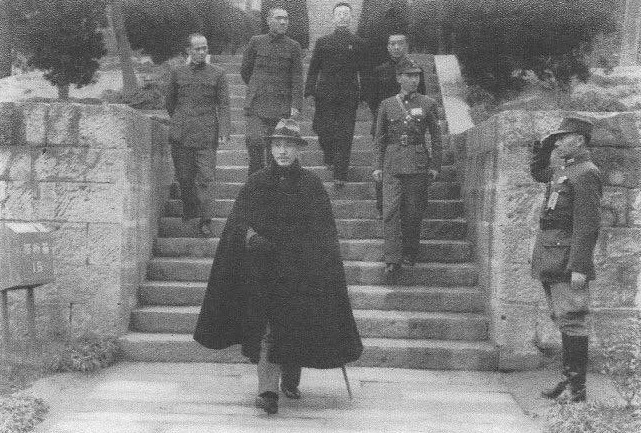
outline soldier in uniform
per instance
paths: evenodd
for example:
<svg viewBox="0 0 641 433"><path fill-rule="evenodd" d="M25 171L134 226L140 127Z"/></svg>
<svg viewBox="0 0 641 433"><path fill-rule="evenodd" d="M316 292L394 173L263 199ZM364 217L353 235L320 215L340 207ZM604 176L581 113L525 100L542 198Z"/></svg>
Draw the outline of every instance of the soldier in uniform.
<svg viewBox="0 0 641 433"><path fill-rule="evenodd" d="M281 8L272 8L268 13L267 22L270 30L267 34L254 36L250 39L248 46L243 55L241 67L241 78L248 85L245 102L245 113L247 118L246 131L246 142L249 158L249 175L265 166L265 160L271 161L272 157L269 147L264 137L271 135L279 119L298 116L301 110L303 96L302 51L299 43L285 35L289 22L288 12Z"/></svg>
<svg viewBox="0 0 641 433"><path fill-rule="evenodd" d="M358 72L364 69L365 61L365 45L363 40L350 32L349 28L351 20L351 5L342 2L335 5L333 13L334 32L318 39L313 50L305 86L305 97L311 96L315 98L315 112L313 122L313 129L318 135L319 143L323 153L324 162L328 169L333 169L335 187L342 188L347 178L350 156L360 92Z"/></svg>
<svg viewBox="0 0 641 433"><path fill-rule="evenodd" d="M391 34L388 38L387 50L388 52L388 60L374 68L373 74L374 82L370 89L367 101L373 116L371 131L373 139L376 132L376 124L379 105L383 100L398 94L400 90L400 86L396 78L396 66L401 62L405 61L409 50L409 46L406 34ZM382 195L382 182L376 182L376 207L381 217L383 212ZM421 73L417 92L424 95L426 92L424 77Z"/></svg>
<svg viewBox="0 0 641 433"><path fill-rule="evenodd" d="M188 63L174 68L170 71L167 94L165 104L170 117L170 135L172 155L183 202L183 220L200 217L198 226L200 233L206 236L212 235L210 225L214 212L214 179L216 163L216 155L219 139L224 143L228 142L231 129L228 86L224 69L206 62L208 47L206 38L199 34L192 34L189 38L190 46L189 51L190 59Z"/></svg>
<svg viewBox="0 0 641 433"><path fill-rule="evenodd" d="M373 173L374 180L383 184L384 254L386 265L385 272L389 277L401 270L401 262L411 266L415 263L419 248L420 229L427 188L430 181L436 178L441 168L441 134L438 126L436 101L417 92L422 70L416 63L406 58L396 69L396 78L400 86L400 92L395 96L385 99L380 105L377 118L376 145Z"/></svg>
<svg viewBox="0 0 641 433"><path fill-rule="evenodd" d="M531 165L531 174L536 181L548 183L539 223L540 229L537 235L532 262L533 277L541 281L555 323L561 331L563 378L555 387L541 393L548 398L557 398L564 401L577 402L586 400L586 378L588 355L588 331L586 320L589 309L589 294L588 281L595 278L593 251L597 240L600 222L600 201L602 194L602 181L599 169L592 163L587 145L591 137L592 123L580 117L565 117L561 123L559 129L549 134L540 142L535 143ZM551 166L550 161L553 152L562 162L560 166Z"/></svg>

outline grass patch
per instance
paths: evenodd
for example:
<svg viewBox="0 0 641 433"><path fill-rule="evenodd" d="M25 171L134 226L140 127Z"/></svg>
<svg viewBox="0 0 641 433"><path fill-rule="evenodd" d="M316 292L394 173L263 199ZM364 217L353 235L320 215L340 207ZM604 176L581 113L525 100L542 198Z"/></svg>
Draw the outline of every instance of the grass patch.
<svg viewBox="0 0 641 433"><path fill-rule="evenodd" d="M641 432L641 410L628 407L613 406L598 402L591 401L586 403L564 404L555 404L550 410L547 417L547 421L550 433L622 433Z"/></svg>
<svg viewBox="0 0 641 433"><path fill-rule="evenodd" d="M24 342L17 342L9 348L1 348L0 367L0 433L20 433L27 432L44 419L48 409L46 403L40 399L20 395L19 391L25 389L36 380L47 375L59 372L90 372L112 365L117 359L118 348L114 338L88 334L76 338L50 341L40 341L33 350Z"/></svg>

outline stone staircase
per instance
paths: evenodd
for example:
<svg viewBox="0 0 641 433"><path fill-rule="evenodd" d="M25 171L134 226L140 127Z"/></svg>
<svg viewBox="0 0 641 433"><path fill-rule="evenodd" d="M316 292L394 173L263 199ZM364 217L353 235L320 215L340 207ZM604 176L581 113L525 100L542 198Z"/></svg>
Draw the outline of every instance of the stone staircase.
<svg viewBox="0 0 641 433"><path fill-rule="evenodd" d="M466 239L467 224L455 164L456 156L450 148L445 151L444 166L440 179L430 186L428 211L423 221L419 262L412 268L406 266L392 285L388 285L383 277L382 244L382 221L377 220L371 174L370 114L367 109L359 108L348 183L344 189L336 192L331 185L331 174L323 168L321 152L311 130L311 109L303 110L302 132L311 145L302 154L302 164L322 178L332 201L352 305L365 350L357 365L364 366L435 369L494 370L497 365L497 350L488 339L488 318L484 311L486 294L477 286L477 268L472 259L472 246ZM195 220L187 224L181 222L182 204L179 200L169 200L165 207L146 280L140 285L138 306L132 313L130 329L119 341L127 359L141 361L202 362L246 362L237 346L221 351L204 349L191 339L204 293L218 239L198 237ZM238 73L240 58L235 56L218 56L215 60L228 70L232 97L232 117L235 130L231 145L218 151L216 217L214 221L215 237L220 234L237 192L247 178L247 159L242 132L245 128L242 109L245 88ZM419 60L426 67L428 93L439 99L438 83L431 56L422 56Z"/></svg>

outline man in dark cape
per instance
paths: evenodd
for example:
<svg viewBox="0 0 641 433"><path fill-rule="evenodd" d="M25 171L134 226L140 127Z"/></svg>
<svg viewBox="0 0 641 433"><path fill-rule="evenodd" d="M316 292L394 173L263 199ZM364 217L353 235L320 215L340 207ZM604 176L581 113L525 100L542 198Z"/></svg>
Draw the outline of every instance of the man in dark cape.
<svg viewBox="0 0 641 433"><path fill-rule="evenodd" d="M288 165L281 165L274 150L275 161L271 165L253 174L239 192L220 239L194 336L196 341L208 348L222 349L235 344L242 344L242 353L259 366L259 383L260 378L261 342L269 336L267 362L281 365L283 371L293 371L293 378L284 376L280 389L294 391L293 398L300 398L297 388L301 367L322 368L337 368L360 357L362 346L349 301L344 270L330 200L319 178L301 167L297 159ZM297 148L304 144L297 124L292 120L281 121L270 138L274 149L277 142L294 142Z"/></svg>

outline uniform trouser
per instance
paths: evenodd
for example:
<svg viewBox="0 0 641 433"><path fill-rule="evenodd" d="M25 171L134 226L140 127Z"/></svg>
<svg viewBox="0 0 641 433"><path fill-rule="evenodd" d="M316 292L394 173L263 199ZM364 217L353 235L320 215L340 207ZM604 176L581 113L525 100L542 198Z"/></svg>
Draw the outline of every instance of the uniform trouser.
<svg viewBox="0 0 641 433"><path fill-rule="evenodd" d="M264 138L273 134L274 129L279 119L262 118L253 114L246 116L246 135L245 139L249 160L249 169L248 174L252 174L264 167L266 163L270 164L273 158L269 144L269 140Z"/></svg>
<svg viewBox="0 0 641 433"><path fill-rule="evenodd" d="M551 312L551 317L561 332L573 337L588 336L587 319L589 311L590 297L589 286L587 281L583 287L577 289L573 288L570 282L542 282L548 304Z"/></svg>
<svg viewBox="0 0 641 433"><path fill-rule="evenodd" d="M328 100L320 99L316 100L315 116L318 116L316 121L319 144L323 152L324 164L334 164L334 179L346 181L347 178L350 160L352 143L353 139L358 102L350 98L332 99Z"/></svg>
<svg viewBox="0 0 641 433"><path fill-rule="evenodd" d="M183 219L199 217L204 220L213 218L215 198L214 189L215 185L216 153L216 148L198 148L182 146L179 142L172 141L171 151L177 180L180 186L181 196L183 203Z"/></svg>
<svg viewBox="0 0 641 433"><path fill-rule="evenodd" d="M299 386L301 374L301 367L289 364L282 364L280 365L272 363L268 360L268 353L273 343L273 340L268 325L266 331L261 341L261 347L257 369L258 375L258 391L259 395L268 391L278 394L279 379L282 375L283 386L289 389L294 389Z"/></svg>
<svg viewBox="0 0 641 433"><path fill-rule="evenodd" d="M428 175L424 173L416 174L388 174L383 171L383 209L384 231L384 258L386 263L400 263L404 254L415 258L419 251L421 222L427 196L426 191L429 184Z"/></svg>

